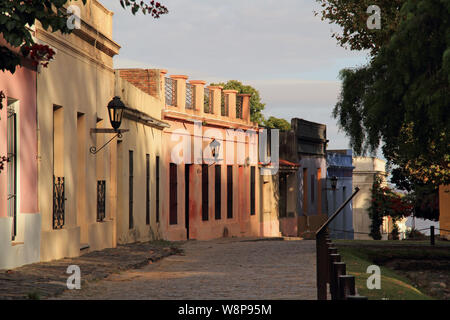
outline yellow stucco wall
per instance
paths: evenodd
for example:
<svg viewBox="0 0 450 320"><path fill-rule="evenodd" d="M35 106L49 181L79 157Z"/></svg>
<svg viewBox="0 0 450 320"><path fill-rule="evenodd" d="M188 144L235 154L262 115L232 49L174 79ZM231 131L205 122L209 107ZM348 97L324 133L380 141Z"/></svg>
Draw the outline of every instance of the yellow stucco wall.
<svg viewBox="0 0 450 320"><path fill-rule="evenodd" d="M62 35L58 33L48 33L38 24L36 28L37 42L50 45L56 52L55 59L50 63L48 68L41 68L37 77L38 137L39 205L42 216L41 260L46 261L80 254L80 245L85 244L90 245L90 250L96 250L115 245L112 240L113 226L111 218L114 214L111 210L111 182L109 173L111 166L110 148L106 148L97 155L89 154L89 148L102 142L108 135L97 135L90 132L91 128L102 127L110 127L106 106L114 94L114 77L112 55L117 54L120 47L110 39L112 32L112 13L101 7L96 1L91 0L82 9L81 16L84 23L81 30L76 30L72 35ZM65 227L61 230L53 230L52 224L53 200L53 173L65 177ZM106 212L107 217L106 222L100 223L96 222L97 180L106 180ZM103 43L104 52L93 45ZM100 32L96 33L95 26L101 27ZM53 112L56 106L60 108L57 114ZM97 43L90 41L93 36ZM54 140L54 132L58 133Z"/></svg>
<svg viewBox="0 0 450 320"><path fill-rule="evenodd" d="M123 134L117 145L118 168L117 207L117 243L126 243L157 239L161 237L158 223L156 221L156 157L160 156L160 165L162 166L164 160L161 156L161 149L162 129L153 127L124 118L121 128L131 130ZM161 112L164 101L147 94L120 77L116 71L115 95L119 96L127 107L140 111L157 119L161 119ZM134 228L129 228L129 150L133 151L134 164L133 185L133 214ZM150 154L150 225L146 224L146 154ZM163 195L161 189L160 194L160 211L161 211Z"/></svg>

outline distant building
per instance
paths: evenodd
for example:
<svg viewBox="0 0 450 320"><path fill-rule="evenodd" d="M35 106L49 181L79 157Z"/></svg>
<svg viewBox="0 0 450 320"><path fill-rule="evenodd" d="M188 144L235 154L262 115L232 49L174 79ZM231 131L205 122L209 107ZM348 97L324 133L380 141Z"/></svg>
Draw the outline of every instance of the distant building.
<svg viewBox="0 0 450 320"><path fill-rule="evenodd" d="M353 174L353 189L358 186L360 190L353 200L353 218L354 240L366 240L373 239L369 236L370 230L371 220L368 213L368 210L370 206L371 196L371 191L374 181L377 176L381 178L382 183L386 183L386 177L387 175L385 169L386 162L375 157L353 157L353 163L354 167Z"/></svg>
<svg viewBox="0 0 450 320"><path fill-rule="evenodd" d="M328 218L350 197L353 191L353 171L354 167L352 161L352 150L327 150L327 181L326 179L327 206ZM333 221L329 227L331 237L335 239L353 239L353 216L352 203L350 202ZM336 180L336 189L332 188L332 180L334 176Z"/></svg>
<svg viewBox="0 0 450 320"><path fill-rule="evenodd" d="M327 220L327 213L324 207L325 202L325 196L322 191L325 185L326 175L326 126L322 124L312 122L301 119L295 118L291 120L291 130L286 132L280 132L280 158L301 166L301 169L288 179L294 179L295 186L292 187L296 195L296 205L287 214L287 218L280 217L280 223L282 234L292 236L314 237L314 232Z"/></svg>

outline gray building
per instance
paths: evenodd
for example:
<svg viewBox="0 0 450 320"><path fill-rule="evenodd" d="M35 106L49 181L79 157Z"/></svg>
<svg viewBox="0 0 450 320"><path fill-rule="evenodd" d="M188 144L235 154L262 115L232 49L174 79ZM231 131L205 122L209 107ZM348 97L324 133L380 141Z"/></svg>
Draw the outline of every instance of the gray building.
<svg viewBox="0 0 450 320"><path fill-rule="evenodd" d="M327 212L329 217L344 203L346 199L350 197L353 191L353 171L352 150L327 150L327 179L326 183L327 205ZM352 239L354 238L352 201L350 202L333 221L329 227L331 239ZM337 182L334 188L332 182L333 179Z"/></svg>
<svg viewBox="0 0 450 320"><path fill-rule="evenodd" d="M300 165L299 171L289 177L293 182L296 197L296 206L288 213L286 218L280 218L280 225L282 233L286 234L285 230L297 230L297 235L305 237L313 237L316 230L325 222L327 217L326 204L326 194L322 192L325 187L326 175L326 125L312 122L296 118L291 119L291 130L286 132L280 132L280 158Z"/></svg>

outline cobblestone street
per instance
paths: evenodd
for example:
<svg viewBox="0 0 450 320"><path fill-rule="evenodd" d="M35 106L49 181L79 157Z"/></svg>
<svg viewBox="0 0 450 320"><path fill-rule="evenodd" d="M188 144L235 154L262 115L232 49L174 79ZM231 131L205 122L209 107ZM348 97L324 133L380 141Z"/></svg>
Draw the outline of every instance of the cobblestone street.
<svg viewBox="0 0 450 320"><path fill-rule="evenodd" d="M199 241L192 241L184 243L181 247L184 251L184 255L172 255L158 262L146 266L141 269L130 270L117 274L113 274L101 281L91 282L83 286L82 290L66 291L56 299L316 299L315 280L315 241L257 241L249 239L222 239L207 242Z"/></svg>

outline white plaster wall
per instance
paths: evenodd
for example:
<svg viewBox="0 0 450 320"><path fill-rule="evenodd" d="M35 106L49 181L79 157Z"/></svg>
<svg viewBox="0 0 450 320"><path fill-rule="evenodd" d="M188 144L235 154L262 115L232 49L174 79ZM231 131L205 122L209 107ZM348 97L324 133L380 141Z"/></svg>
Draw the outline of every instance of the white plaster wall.
<svg viewBox="0 0 450 320"><path fill-rule="evenodd" d="M10 217L6 217L0 218L0 269L12 269L27 264L38 262L40 258L41 226L41 214L18 214L18 229L22 230L23 237L22 242L11 242L12 218Z"/></svg>

